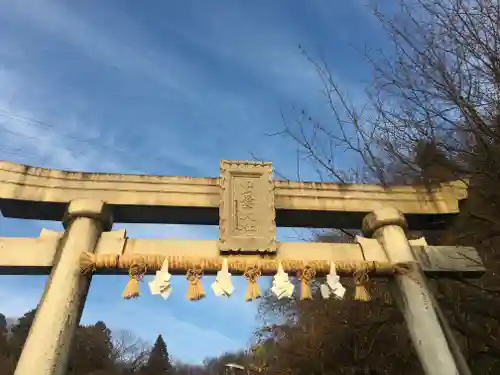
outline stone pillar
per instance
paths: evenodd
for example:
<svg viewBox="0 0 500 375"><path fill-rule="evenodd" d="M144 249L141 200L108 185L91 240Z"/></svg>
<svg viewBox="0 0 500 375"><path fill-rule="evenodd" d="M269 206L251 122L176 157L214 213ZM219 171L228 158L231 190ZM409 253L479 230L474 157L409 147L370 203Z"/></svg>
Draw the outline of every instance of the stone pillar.
<svg viewBox="0 0 500 375"><path fill-rule="evenodd" d="M79 199L70 202L63 221L65 232L61 239L54 264L47 284L14 374L19 375L65 375L67 368L71 346L80 318L90 283L90 277L81 275L79 262L82 252L94 252L98 239L103 231L109 231L112 226L112 221L104 203L100 201L85 199Z"/></svg>
<svg viewBox="0 0 500 375"><path fill-rule="evenodd" d="M391 286L393 290L395 299L403 315L416 351L425 374L430 375L459 375L458 369L432 303L431 297L425 283L424 277L419 266L416 264L410 275L401 275L395 276ZM407 262L415 260L405 233L407 225L403 215L397 210L393 208L381 208L369 214L364 218L362 229L365 235L377 239L383 248L390 262Z"/></svg>

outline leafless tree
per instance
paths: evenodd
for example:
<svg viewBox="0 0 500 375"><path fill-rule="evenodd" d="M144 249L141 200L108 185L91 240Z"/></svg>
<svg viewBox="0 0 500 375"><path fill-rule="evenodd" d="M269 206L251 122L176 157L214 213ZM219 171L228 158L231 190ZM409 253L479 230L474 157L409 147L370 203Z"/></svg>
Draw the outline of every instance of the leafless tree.
<svg viewBox="0 0 500 375"><path fill-rule="evenodd" d="M500 206L500 141L499 100L500 86L500 4L494 0L400 0L398 11L388 15L374 5L373 10L392 43L391 51L366 51L366 56L373 66L373 83L367 87L367 100L363 106L352 104L348 95L334 79L327 63L302 52L315 68L321 80L327 104L332 114L331 119L317 119L305 110L295 111L291 116L283 114L284 128L278 134L289 138L298 145L301 159L312 163L321 179L337 182L370 182L384 185L418 183L430 186L443 181L460 180L468 187L468 198L453 226L443 233L425 233L428 238L441 244L476 246L490 272L479 282L459 281L432 283L452 327L457 334L474 372L485 374L500 370L500 292L498 288L500 269L500 221L498 215ZM385 342L387 337L380 335L379 342ZM300 326L304 326L306 318L301 318ZM294 306L295 311L300 315L300 309Z"/></svg>
<svg viewBox="0 0 500 375"><path fill-rule="evenodd" d="M120 330L113 334L113 361L123 368L123 372L131 374L136 373L147 361L150 349L150 345L145 342L130 332L125 330Z"/></svg>
<svg viewBox="0 0 500 375"><path fill-rule="evenodd" d="M356 180L392 183L395 178L393 165L404 166L415 173L420 173L420 166L416 163L415 154L424 139L455 158L464 169L456 172L471 175L463 161L465 156L475 156L474 145L491 146L493 141L498 142L498 87L499 71L498 38L499 6L495 0L403 0L396 16L389 18L375 8L374 12L387 32L393 47L391 53L368 51L367 56L374 66L374 83L367 88L368 100L363 106L355 106L333 77L325 60L318 62L302 50L305 57L313 64L321 80L327 104L333 115L333 121L320 121L302 109L291 121L285 117L285 129L278 133L291 138L299 145L302 157L313 161L321 174L331 181L352 182L353 171ZM356 158L348 169L340 167L340 157L345 157L344 150Z"/></svg>

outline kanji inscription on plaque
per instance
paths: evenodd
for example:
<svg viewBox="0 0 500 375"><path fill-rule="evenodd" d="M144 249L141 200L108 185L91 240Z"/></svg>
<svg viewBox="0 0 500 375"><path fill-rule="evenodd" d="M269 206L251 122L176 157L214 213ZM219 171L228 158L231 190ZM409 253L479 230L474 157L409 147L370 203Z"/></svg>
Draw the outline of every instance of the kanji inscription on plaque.
<svg viewBox="0 0 500 375"><path fill-rule="evenodd" d="M276 234L274 196L274 186L272 178L272 163L243 161L221 161L221 200L219 209L220 215L220 221L219 250L223 252L276 252Z"/></svg>

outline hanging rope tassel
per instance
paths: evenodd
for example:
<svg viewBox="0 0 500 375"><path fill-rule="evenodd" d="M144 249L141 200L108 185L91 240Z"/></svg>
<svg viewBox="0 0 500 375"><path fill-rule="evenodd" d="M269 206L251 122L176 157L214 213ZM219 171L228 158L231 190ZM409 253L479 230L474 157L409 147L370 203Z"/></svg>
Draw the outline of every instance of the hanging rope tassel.
<svg viewBox="0 0 500 375"><path fill-rule="evenodd" d="M371 298L367 288L368 288L369 284L369 279L368 274L366 269L360 269L354 273L353 277L355 282L355 294L354 299L360 301L369 301Z"/></svg>
<svg viewBox="0 0 500 375"><path fill-rule="evenodd" d="M315 269L310 266L306 266L306 267L299 271L297 276L300 281L301 281L301 285L300 300L311 300L313 299L312 294L310 283L314 278L316 274L316 273Z"/></svg>
<svg viewBox="0 0 500 375"><path fill-rule="evenodd" d="M258 284L258 279L261 275L261 270L256 266L248 268L244 273L244 277L248 280L248 285L245 298L246 301L250 301L255 299L260 298L261 294L260 292L260 288Z"/></svg>
<svg viewBox="0 0 500 375"><path fill-rule="evenodd" d="M145 275L147 270L144 262L139 261L139 262L134 263L130 266L129 270L129 274L130 278L121 296L126 299L130 299L134 298L139 297L140 293L140 283Z"/></svg>
<svg viewBox="0 0 500 375"><path fill-rule="evenodd" d="M187 294L187 299L194 301L199 300L205 297L205 293L201 282L201 278L203 275L203 270L199 267L189 268L186 274L186 278L189 282L189 286Z"/></svg>

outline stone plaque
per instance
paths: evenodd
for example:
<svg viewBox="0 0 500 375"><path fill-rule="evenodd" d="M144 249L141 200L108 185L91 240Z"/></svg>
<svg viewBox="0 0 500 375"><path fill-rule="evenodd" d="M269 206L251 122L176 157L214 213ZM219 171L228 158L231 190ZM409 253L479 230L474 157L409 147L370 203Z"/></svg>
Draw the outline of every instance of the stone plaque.
<svg viewBox="0 0 500 375"><path fill-rule="evenodd" d="M272 178L272 164L268 162L234 161L221 161L221 200L219 209L220 219L219 251L224 252L241 252L245 253L264 252L276 252L276 232L274 198L274 184Z"/></svg>

